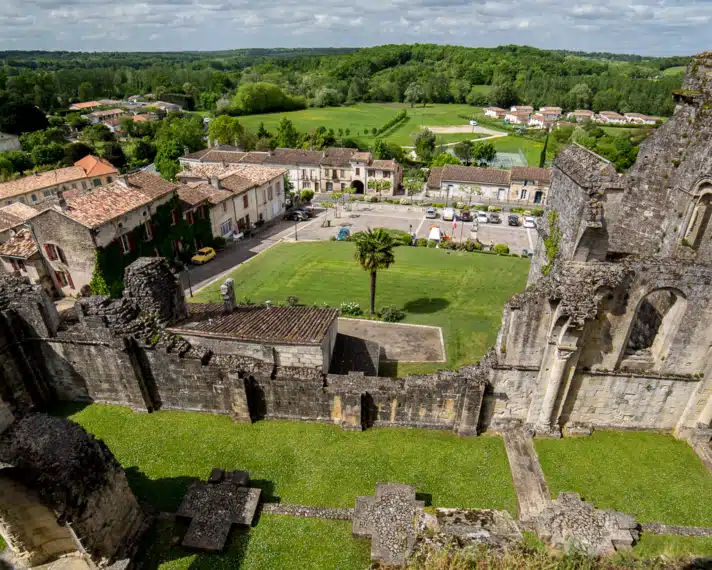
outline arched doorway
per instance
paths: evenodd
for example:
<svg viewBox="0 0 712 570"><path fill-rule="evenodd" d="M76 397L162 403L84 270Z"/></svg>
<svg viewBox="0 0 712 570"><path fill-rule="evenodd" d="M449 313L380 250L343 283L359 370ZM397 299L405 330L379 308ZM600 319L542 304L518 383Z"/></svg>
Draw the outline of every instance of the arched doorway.
<svg viewBox="0 0 712 570"><path fill-rule="evenodd" d="M698 199L691 216L684 238L688 246L698 249L706 232L712 213L712 194L709 188L705 188L704 192Z"/></svg>
<svg viewBox="0 0 712 570"><path fill-rule="evenodd" d="M359 180L353 180L351 184L351 186L355 189L355 193L358 194L364 194L364 183Z"/></svg>

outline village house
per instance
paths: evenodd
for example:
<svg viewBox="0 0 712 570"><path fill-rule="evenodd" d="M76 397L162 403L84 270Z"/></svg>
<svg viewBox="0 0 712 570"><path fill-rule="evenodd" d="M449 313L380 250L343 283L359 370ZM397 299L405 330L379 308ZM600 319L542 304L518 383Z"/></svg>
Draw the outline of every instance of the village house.
<svg viewBox="0 0 712 570"><path fill-rule="evenodd" d="M644 125L649 125L653 126L662 119L659 117L649 116L638 113L625 113L624 115L627 122L631 124Z"/></svg>
<svg viewBox="0 0 712 570"><path fill-rule="evenodd" d="M601 123L610 124L624 124L628 122L625 117L615 112L611 111L601 111L597 116L596 120Z"/></svg>
<svg viewBox="0 0 712 570"><path fill-rule="evenodd" d="M93 109L102 106L96 101L87 101L89 102L84 102L72 104L69 108L70 110L79 111L85 111Z"/></svg>
<svg viewBox="0 0 712 570"><path fill-rule="evenodd" d="M524 125L528 125L530 120L531 115L531 111L521 110L516 111L512 111L508 112L505 116L505 122L511 124Z"/></svg>
<svg viewBox="0 0 712 570"><path fill-rule="evenodd" d="M510 109L511 112L525 112L530 113L530 114L534 112L534 108L531 106L526 105L524 106L512 106Z"/></svg>
<svg viewBox="0 0 712 570"><path fill-rule="evenodd" d="M124 109L116 108L114 109L97 111L90 113L85 116L92 124L105 123L113 119L121 117L125 113Z"/></svg>
<svg viewBox="0 0 712 570"><path fill-rule="evenodd" d="M24 223L38 214L36 209L20 202L17 202L0 208L0 244L9 240L13 234L23 227Z"/></svg>
<svg viewBox="0 0 712 570"><path fill-rule="evenodd" d="M587 120L595 120L595 112L588 110L576 110L567 114L567 118L576 120L577 122L581 122Z"/></svg>
<svg viewBox="0 0 712 570"><path fill-rule="evenodd" d="M491 202L517 204L515 205L544 204L551 180L551 169L522 167L514 167L511 171L502 169L471 167L456 165L447 165L443 167L432 167L427 184L428 192L436 192L440 198L476 203Z"/></svg>
<svg viewBox="0 0 712 570"><path fill-rule="evenodd" d="M0 205L6 205L18 202L31 205L36 205L55 197L59 191L68 192L78 192L98 187L112 182L119 173L107 160L88 155L72 166L34 174L0 184Z"/></svg>
<svg viewBox="0 0 712 570"><path fill-rule="evenodd" d="M0 244L0 273L14 273L29 278L30 282L41 286L52 296L54 296L54 288L52 279L43 260L30 229L24 228L15 233L6 243Z"/></svg>
<svg viewBox="0 0 712 570"><path fill-rule="evenodd" d="M507 114L507 110L497 107L483 107L484 115L487 117L499 119L503 118Z"/></svg>
<svg viewBox="0 0 712 570"><path fill-rule="evenodd" d="M562 115L562 107L540 107L539 111L536 113L542 116L546 119L554 121L560 119Z"/></svg>
<svg viewBox="0 0 712 570"><path fill-rule="evenodd" d="M537 205L541 206L545 204L546 199L551 182L551 169L547 168L523 167L516 166L511 169L510 178L510 185L508 201L516 203Z"/></svg>
<svg viewBox="0 0 712 570"><path fill-rule="evenodd" d="M159 207L168 203L177 195L177 186L164 180L158 176L146 173L137 173L119 178L107 185L95 188L83 194L67 197L60 191L57 197L57 204L53 204L28 222L54 285L60 296L76 296L90 283L95 265L97 251L116 242L122 256L138 251L139 241L150 242L154 238L155 228L152 218ZM177 223L179 212L171 212L173 223Z"/></svg>
<svg viewBox="0 0 712 570"><path fill-rule="evenodd" d="M177 112L183 111L180 105L172 103L161 101L156 101L150 105L166 113Z"/></svg>
<svg viewBox="0 0 712 570"><path fill-rule="evenodd" d="M187 173L197 164L257 164L287 169L295 193L307 189L317 192L345 191L351 187L356 194L361 194L378 192L370 182L384 180L390 183L389 188L380 188L380 194L389 195L401 192L403 174L401 165L392 160L374 160L371 152L362 152L352 148L329 148L323 151L314 151L298 149L280 148L267 152L243 152L236 148L228 145L219 145L190 154L178 159Z"/></svg>
<svg viewBox="0 0 712 570"><path fill-rule="evenodd" d="M284 191L284 178L288 171L284 168L271 166L248 164L232 164L228 165L204 163L192 165L190 170L179 173L176 178L188 186L179 189L179 197L190 207L196 207L207 199L213 236L228 236L235 231L242 232L253 229L262 224L277 219L283 215L286 210L286 201Z"/></svg>
<svg viewBox="0 0 712 570"><path fill-rule="evenodd" d="M534 128L550 130L552 129L555 123L554 119L548 118L542 114L537 112L530 117L529 124L530 127Z"/></svg>
<svg viewBox="0 0 712 570"><path fill-rule="evenodd" d="M17 150L21 150L21 145L19 137L15 135L0 132L0 152L8 152Z"/></svg>

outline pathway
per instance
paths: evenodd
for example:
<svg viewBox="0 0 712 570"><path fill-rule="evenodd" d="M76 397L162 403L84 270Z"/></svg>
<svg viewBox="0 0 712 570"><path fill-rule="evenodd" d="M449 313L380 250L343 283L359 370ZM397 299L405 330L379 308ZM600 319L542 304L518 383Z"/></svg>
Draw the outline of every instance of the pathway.
<svg viewBox="0 0 712 570"><path fill-rule="evenodd" d="M533 518L549 505L551 498L534 446L532 438L528 436L521 430L513 430L505 433L503 437L519 505L519 518L524 521Z"/></svg>

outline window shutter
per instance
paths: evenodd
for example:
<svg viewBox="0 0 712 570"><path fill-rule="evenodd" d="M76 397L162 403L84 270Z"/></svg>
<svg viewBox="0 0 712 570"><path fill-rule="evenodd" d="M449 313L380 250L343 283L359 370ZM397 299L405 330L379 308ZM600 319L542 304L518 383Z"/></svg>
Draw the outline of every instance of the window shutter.
<svg viewBox="0 0 712 570"><path fill-rule="evenodd" d="M67 262L66 257L62 249L62 248L56 246L56 251L59 256L59 260L60 259L62 263L67 264Z"/></svg>
<svg viewBox="0 0 712 570"><path fill-rule="evenodd" d="M55 271L55 278L61 289L62 285L63 287L63 281L61 272Z"/></svg>
<svg viewBox="0 0 712 570"><path fill-rule="evenodd" d="M45 251L47 256L50 260L54 260L55 259L53 255L52 249L50 244L44 244Z"/></svg>
<svg viewBox="0 0 712 570"><path fill-rule="evenodd" d="M71 289L74 289L74 285L73 281L69 272L66 272L65 275Z"/></svg>
<svg viewBox="0 0 712 570"><path fill-rule="evenodd" d="M132 232L128 234L129 247L129 251L135 251L136 247L135 246L135 240Z"/></svg>

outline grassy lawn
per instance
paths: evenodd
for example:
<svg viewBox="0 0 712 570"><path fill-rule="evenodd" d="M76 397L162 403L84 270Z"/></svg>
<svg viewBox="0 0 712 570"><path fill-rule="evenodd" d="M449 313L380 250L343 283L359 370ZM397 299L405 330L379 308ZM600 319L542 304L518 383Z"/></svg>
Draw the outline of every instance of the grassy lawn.
<svg viewBox="0 0 712 570"><path fill-rule="evenodd" d="M712 538L707 538L687 537L667 535L655 535L644 533L641 538L640 542L635 545L631 554L635 558L643 560L648 560L664 556L670 559L675 559L687 555L703 557L712 557ZM620 558L626 559L631 556L623 553Z"/></svg>
<svg viewBox="0 0 712 570"><path fill-rule="evenodd" d="M376 139L369 133L373 127L379 128L397 115L401 109L407 109L409 120L386 136L385 140L404 146L413 145L413 138L423 126L450 126L467 124L467 120L458 115L477 116L482 114L481 108L462 104L431 104L424 107L420 106L411 108L409 104L397 103L361 103L346 107L314 108L295 112L242 116L239 121L249 129L256 131L262 121L269 132L275 130L283 117L290 118L298 131L310 131L322 125L328 128L350 130L350 136L358 139L371 146ZM438 143L452 142L462 139L452 135L438 135ZM365 129L369 130L368 134L364 133Z"/></svg>
<svg viewBox="0 0 712 570"><path fill-rule="evenodd" d="M660 521L668 524L712 526L712 477L688 445L667 435L629 432L597 431L591 437L556 440L534 440L553 497L564 491L576 491L600 508L613 508L634 515L642 522Z"/></svg>
<svg viewBox="0 0 712 570"><path fill-rule="evenodd" d="M233 532L225 552L220 554L193 554L171 544L174 524L170 521L158 521L139 556L139 568L156 568L160 570L269 570L362 570L368 567L370 562L370 541L355 539L351 537L351 522L262 515L256 525L244 533Z"/></svg>
<svg viewBox="0 0 712 570"><path fill-rule="evenodd" d="M389 270L378 272L376 301L378 309L389 305L401 308L407 314L404 322L442 327L448 360L446 364L398 364L397 369L387 372L401 376L409 373L426 372L445 367L454 368L480 359L494 342L500 325L502 308L510 296L524 289L530 262L524 259L463 252L451 252L422 248L398 247L395 251L395 263ZM319 242L296 244L279 244L238 268L230 275L237 284L238 299L248 298L253 302L284 302L287 296L296 295L303 304L327 304L338 308L342 302L356 301L367 311L369 299L369 276L353 258L354 246L349 243ZM220 281L198 292L192 300L196 302L220 302Z"/></svg>
<svg viewBox="0 0 712 570"><path fill-rule="evenodd" d="M162 511L175 511L189 485L197 479L206 479L213 467L248 470L255 486L259 486L267 499L278 497L284 503L318 506L353 507L357 496L374 494L376 482L396 482L414 484L419 492L428 495L433 506L497 508L516 513L516 500L503 442L499 437L459 437L453 433L431 430L389 428L350 433L331 425L282 421L265 421L254 424L234 424L230 417L189 412L168 411L143 414L119 407L94 404L79 410L63 410L74 420L106 443L127 472L130 484L139 499Z"/></svg>
<svg viewBox="0 0 712 570"><path fill-rule="evenodd" d="M536 141L526 138L510 134L509 136L491 140L498 152L516 153L521 149L530 167L538 167L540 163L541 153L544 146L543 142Z"/></svg>
<svg viewBox="0 0 712 570"><path fill-rule="evenodd" d="M686 70L685 66L674 66L676 67L672 67L668 68L663 71L663 75L668 76L683 74Z"/></svg>

